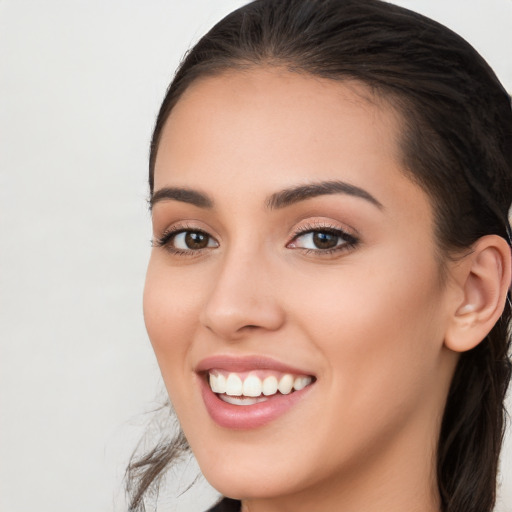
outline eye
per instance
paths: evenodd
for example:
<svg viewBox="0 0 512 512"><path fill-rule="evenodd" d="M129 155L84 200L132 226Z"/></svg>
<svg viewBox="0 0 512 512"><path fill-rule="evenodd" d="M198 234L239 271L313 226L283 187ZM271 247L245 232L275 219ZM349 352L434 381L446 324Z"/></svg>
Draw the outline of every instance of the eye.
<svg viewBox="0 0 512 512"><path fill-rule="evenodd" d="M339 229L329 228L318 228L314 229L309 229L298 234L295 237L288 246L290 248L298 248L318 252L328 253L334 251L349 248L355 246L358 240L353 236Z"/></svg>
<svg viewBox="0 0 512 512"><path fill-rule="evenodd" d="M217 245L215 241L207 233L200 231L183 231L176 234L172 237L173 245L176 249L183 250L198 250L210 247L216 247Z"/></svg>
<svg viewBox="0 0 512 512"><path fill-rule="evenodd" d="M218 242L207 233L201 230L192 230L178 229L167 232L157 241L156 246L163 247L170 251L178 254L189 253L205 249L218 247Z"/></svg>

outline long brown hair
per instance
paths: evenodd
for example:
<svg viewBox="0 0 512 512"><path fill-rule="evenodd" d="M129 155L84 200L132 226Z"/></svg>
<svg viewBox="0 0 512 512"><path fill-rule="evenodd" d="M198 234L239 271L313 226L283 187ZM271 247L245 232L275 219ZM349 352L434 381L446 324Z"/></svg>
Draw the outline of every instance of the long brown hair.
<svg viewBox="0 0 512 512"><path fill-rule="evenodd" d="M437 239L440 251L447 256L453 250L470 247L482 235L496 234L510 240L508 213L512 196L512 114L510 98L486 62L466 41L442 25L406 9L376 0L256 0L228 15L207 33L185 57L167 91L156 122L150 151L149 182L152 194L155 160L163 128L173 107L190 84L201 77L219 74L227 70L266 65L284 66L292 71L337 80L356 80L365 84L401 113L403 121L401 144L404 168L431 198L436 216ZM461 355L451 386L442 423L437 454L437 478L443 512L490 512L494 504L498 463L504 429L504 399L511 373L509 357L511 307L508 302L501 318L486 338L474 349ZM143 494L187 447L183 435L167 440L144 456L133 459L127 471L132 491L131 510L143 510Z"/></svg>

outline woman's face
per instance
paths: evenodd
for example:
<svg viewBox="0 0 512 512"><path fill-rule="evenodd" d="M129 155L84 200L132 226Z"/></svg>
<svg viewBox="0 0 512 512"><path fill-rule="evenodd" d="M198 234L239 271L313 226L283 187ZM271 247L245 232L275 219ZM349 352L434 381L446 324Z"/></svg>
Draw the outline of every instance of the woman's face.
<svg viewBox="0 0 512 512"><path fill-rule="evenodd" d="M426 194L406 176L400 159L398 115L359 84L324 80L277 69L258 69L197 80L175 106L163 132L156 161L153 207L154 244L148 270L144 299L145 321L165 383L187 438L206 478L222 493L239 498L268 498L336 489L364 487L362 475L372 484L371 494L379 491L374 478L402 481L421 476L429 487L439 421L456 359L442 344L448 320L447 303L448 284L441 281L433 229L433 212Z"/></svg>

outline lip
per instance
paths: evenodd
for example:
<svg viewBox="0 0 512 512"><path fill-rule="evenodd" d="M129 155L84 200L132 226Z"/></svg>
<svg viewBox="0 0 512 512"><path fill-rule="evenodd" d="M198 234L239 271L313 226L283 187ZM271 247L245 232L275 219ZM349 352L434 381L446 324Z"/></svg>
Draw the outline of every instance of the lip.
<svg viewBox="0 0 512 512"><path fill-rule="evenodd" d="M240 406L227 403L220 399L211 389L207 381L206 373L212 369L220 369L230 372L243 372L260 369L265 369L298 375L310 375L314 377L312 373L299 368L293 367L265 356L255 356L235 357L227 355L217 355L201 360L196 369L202 396L206 409L212 420L220 426L228 429L241 430L254 429L265 425L277 419L286 413L303 399L311 390L315 383L316 378L313 383L302 389L286 395L278 394L271 396L267 401L249 405Z"/></svg>
<svg viewBox="0 0 512 512"><path fill-rule="evenodd" d="M306 375L314 377L316 376L306 369L291 366L269 357L256 355L248 356L215 355L206 358L200 361L195 370L198 373L206 372L213 369L219 369L231 372L246 372L252 370L262 370L264 369L277 371L283 373L290 373L296 375Z"/></svg>

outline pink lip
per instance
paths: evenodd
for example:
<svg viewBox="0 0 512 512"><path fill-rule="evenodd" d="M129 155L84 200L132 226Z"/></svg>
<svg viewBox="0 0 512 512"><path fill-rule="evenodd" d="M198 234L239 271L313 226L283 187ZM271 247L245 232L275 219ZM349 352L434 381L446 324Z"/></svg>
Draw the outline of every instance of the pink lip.
<svg viewBox="0 0 512 512"><path fill-rule="evenodd" d="M217 355L202 359L195 369L198 373L207 371L213 369L220 369L231 372L244 372L252 370L263 369L273 370L284 373L290 373L296 375L310 375L314 376L310 371L303 369L287 365L276 360L265 356L249 356L239 357L227 355Z"/></svg>
<svg viewBox="0 0 512 512"><path fill-rule="evenodd" d="M271 397L267 401L251 405L243 406L239 406L227 403L222 400L213 392L204 378L200 378L201 393L207 410L210 416L219 426L227 428L240 430L245 429L253 429L264 425L276 419L285 413L309 392L314 383L299 391L295 391L287 395L278 394Z"/></svg>
<svg viewBox="0 0 512 512"><path fill-rule="evenodd" d="M285 373L291 373L297 375L311 375L311 373L279 362L273 359L262 356L237 357L222 355L207 358L201 361L196 369L203 399L206 408L211 418L221 427L240 430L258 428L276 419L284 414L305 397L314 385L314 383L299 391L294 391L287 395L276 394L265 401L253 405L241 406L226 403L213 393L204 375L199 374L214 368L234 372L242 372L254 369L269 369Z"/></svg>

